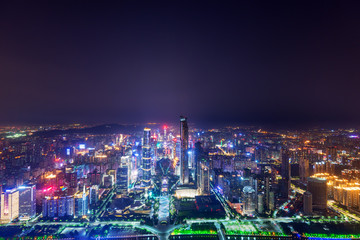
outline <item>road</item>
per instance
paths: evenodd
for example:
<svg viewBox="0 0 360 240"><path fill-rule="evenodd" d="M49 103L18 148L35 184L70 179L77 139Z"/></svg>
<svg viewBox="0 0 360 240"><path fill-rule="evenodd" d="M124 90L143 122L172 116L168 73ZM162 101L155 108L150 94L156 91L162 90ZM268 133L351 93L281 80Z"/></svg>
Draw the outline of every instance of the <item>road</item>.
<svg viewBox="0 0 360 240"><path fill-rule="evenodd" d="M219 222L216 222L215 225L216 226L219 239L220 240L225 240L225 237L223 231L220 226Z"/></svg>
<svg viewBox="0 0 360 240"><path fill-rule="evenodd" d="M95 219L99 218L99 217L101 214L105 209L108 203L112 198L114 194L115 188L112 188L112 189L108 194L106 197L106 198L102 203L99 208L99 209L95 215Z"/></svg>
<svg viewBox="0 0 360 240"><path fill-rule="evenodd" d="M360 221L360 217L354 214L352 214L343 209L334 205L337 203L333 200L328 200L327 203L328 208L347 217L353 219L357 221ZM305 192L306 191L302 189L294 186L293 184L292 187L297 193L304 194Z"/></svg>
<svg viewBox="0 0 360 240"><path fill-rule="evenodd" d="M336 212L338 212L349 218L351 218L357 221L360 221L360 217L357 216L348 212L343 209L336 206L335 205L336 202L332 200L328 200L327 205L328 207Z"/></svg>
<svg viewBox="0 0 360 240"><path fill-rule="evenodd" d="M212 184L211 183L211 188L218 201L220 202L225 211L227 216L233 218L235 218L235 214L232 211L227 203L222 196L217 190L217 189L214 188Z"/></svg>
<svg viewBox="0 0 360 240"><path fill-rule="evenodd" d="M158 227L154 227L145 225L140 226L146 229L159 237L159 240L167 240L170 235L174 230L175 229L184 226L182 225L158 225Z"/></svg>

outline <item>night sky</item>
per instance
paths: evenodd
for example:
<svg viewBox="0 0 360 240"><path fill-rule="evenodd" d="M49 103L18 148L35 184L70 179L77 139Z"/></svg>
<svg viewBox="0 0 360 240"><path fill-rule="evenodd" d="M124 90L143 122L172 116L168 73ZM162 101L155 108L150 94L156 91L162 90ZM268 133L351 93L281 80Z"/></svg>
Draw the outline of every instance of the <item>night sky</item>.
<svg viewBox="0 0 360 240"><path fill-rule="evenodd" d="M81 1L4 1L0 4L0 124L43 123L117 123L176 122L181 114L188 116L190 121L200 124L222 124L247 123L269 125L342 124L350 123L360 127L360 1L265 1L162 1L101 1L95 2Z"/></svg>

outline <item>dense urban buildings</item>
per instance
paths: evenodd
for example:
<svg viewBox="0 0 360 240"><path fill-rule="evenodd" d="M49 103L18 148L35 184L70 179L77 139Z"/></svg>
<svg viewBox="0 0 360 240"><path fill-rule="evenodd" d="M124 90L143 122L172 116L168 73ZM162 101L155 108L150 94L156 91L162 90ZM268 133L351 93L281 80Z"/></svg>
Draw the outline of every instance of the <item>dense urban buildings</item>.
<svg viewBox="0 0 360 240"><path fill-rule="evenodd" d="M261 237L263 232L254 228L265 227L267 220L280 225L271 229L278 238L298 230L302 237L312 236L316 226L309 232L302 230L301 225L307 222L321 224L318 219L327 219L327 224L342 224L345 230L349 221L356 225L360 219L360 169L359 132L355 129L328 130L324 129L266 131L256 127L231 127L215 129L202 129L190 126L186 117L180 117L180 125L147 124L139 126L134 125L123 127L116 125L107 125L92 127L78 125L62 126L63 131L56 131L61 126L51 126L47 130L28 127L14 129L4 128L1 133L1 201L0 230L10 224L20 230L17 237L35 234L33 227L64 222L77 225L85 222L92 226L97 223L109 224L128 221L145 226L148 230L144 235L136 226L132 231L137 236L159 237L164 229L172 228L173 234L180 235L188 231L179 226L189 226L196 229L196 224L200 224L203 233L210 230L227 236L248 234ZM55 237L68 237L66 227L51 234ZM214 230L206 224L213 224L214 218L225 226ZM240 230L243 224L248 224L253 230ZM97 236L93 230L85 235L90 238ZM103 230L100 236L111 236ZM80 133L73 133L77 129L82 129ZM330 230L325 234L333 236ZM359 234L354 229L352 234ZM192 234L199 234L192 230Z"/></svg>

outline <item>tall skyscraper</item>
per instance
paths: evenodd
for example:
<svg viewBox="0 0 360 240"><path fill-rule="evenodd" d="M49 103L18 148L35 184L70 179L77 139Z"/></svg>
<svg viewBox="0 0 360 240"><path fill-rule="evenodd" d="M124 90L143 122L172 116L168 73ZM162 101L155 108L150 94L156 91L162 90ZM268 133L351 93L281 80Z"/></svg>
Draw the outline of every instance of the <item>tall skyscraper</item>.
<svg viewBox="0 0 360 240"><path fill-rule="evenodd" d="M149 128L145 128L144 131L144 135L142 149L142 182L143 186L147 187L150 186L151 182L151 129Z"/></svg>
<svg viewBox="0 0 360 240"><path fill-rule="evenodd" d="M189 175L188 156L188 152L189 138L188 129L187 118L182 116L180 118L180 143L181 147L180 156L180 183L183 184L188 184L189 182Z"/></svg>
<svg viewBox="0 0 360 240"><path fill-rule="evenodd" d="M1 221L9 222L19 217L19 191L15 188L13 189L9 189L5 191L5 192L1 194Z"/></svg>
<svg viewBox="0 0 360 240"><path fill-rule="evenodd" d="M307 188L308 192L310 192L312 196L312 205L313 209L316 209L323 210L327 208L327 180L323 178L317 178L309 177L308 180Z"/></svg>
<svg viewBox="0 0 360 240"><path fill-rule="evenodd" d="M36 214L36 185L30 185L28 186L22 186L18 187L19 193L19 214L20 218L25 219L29 219L35 216Z"/></svg>
<svg viewBox="0 0 360 240"><path fill-rule="evenodd" d="M90 205L94 206L95 205L96 205L99 199L99 189L98 185L92 185L90 188Z"/></svg>
<svg viewBox="0 0 360 240"><path fill-rule="evenodd" d="M287 199L289 195L290 190L291 178L291 174L290 157L289 150L285 148L282 148L280 152L281 168L281 173L282 181L280 181L282 186L281 185L282 191L282 197Z"/></svg>
<svg viewBox="0 0 360 240"><path fill-rule="evenodd" d="M299 166L299 170L300 180L304 183L306 182L308 177L309 177L309 160L306 156L302 156L300 157Z"/></svg>
<svg viewBox="0 0 360 240"><path fill-rule="evenodd" d="M200 186L200 181L201 169L201 165L202 159L204 155L204 152L200 142L196 142L198 143L195 143L195 184L199 190Z"/></svg>
<svg viewBox="0 0 360 240"><path fill-rule="evenodd" d="M86 191L84 186L84 188L82 192L79 192L74 195L74 203L75 207L74 212L76 217L81 217L87 215L88 215L89 203L89 191Z"/></svg>
<svg viewBox="0 0 360 240"><path fill-rule="evenodd" d="M201 165L200 183L200 194L203 195L210 195L210 179L209 168L204 161Z"/></svg>
<svg viewBox="0 0 360 240"><path fill-rule="evenodd" d="M128 192L129 180L128 171L128 167L126 166L124 166L117 169L117 181L116 186L117 192L125 194Z"/></svg>
<svg viewBox="0 0 360 240"><path fill-rule="evenodd" d="M303 208L304 214L308 215L311 214L312 214L312 194L308 191L306 191L303 196Z"/></svg>

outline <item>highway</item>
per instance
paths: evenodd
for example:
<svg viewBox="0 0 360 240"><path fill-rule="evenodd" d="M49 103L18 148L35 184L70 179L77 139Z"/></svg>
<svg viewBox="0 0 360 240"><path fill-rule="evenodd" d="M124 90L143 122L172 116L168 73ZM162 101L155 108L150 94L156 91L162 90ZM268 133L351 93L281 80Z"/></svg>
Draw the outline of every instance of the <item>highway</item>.
<svg viewBox="0 0 360 240"><path fill-rule="evenodd" d="M335 205L336 202L333 200L328 200L327 203L328 208L347 217L353 219L357 221L360 221L360 217L359 217L354 214L352 214L341 208L336 206ZM294 186L293 184L292 187L297 193L304 194L305 192L306 191L302 189Z"/></svg>
<svg viewBox="0 0 360 240"><path fill-rule="evenodd" d="M211 186L212 191L216 197L219 202L220 202L226 213L226 215L230 218L235 218L235 214L232 211L227 203L223 198L219 192L214 188L212 184L210 184Z"/></svg>
<svg viewBox="0 0 360 240"><path fill-rule="evenodd" d="M360 221L360 217L357 216L348 212L345 210L336 206L335 205L336 202L332 200L328 200L327 205L328 207L336 212L340 213L349 218L356 220L356 221Z"/></svg>

